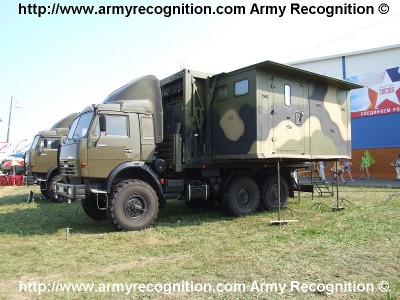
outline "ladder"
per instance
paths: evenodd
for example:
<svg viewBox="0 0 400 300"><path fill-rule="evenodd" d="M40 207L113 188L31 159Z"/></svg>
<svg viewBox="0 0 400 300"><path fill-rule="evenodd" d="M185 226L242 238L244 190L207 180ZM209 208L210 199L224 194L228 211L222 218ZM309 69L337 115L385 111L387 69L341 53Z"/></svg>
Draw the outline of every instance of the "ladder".
<svg viewBox="0 0 400 300"><path fill-rule="evenodd" d="M326 180L324 182L322 179L319 175L317 171L314 167L312 167L307 170L306 174L310 182L315 190L317 191L320 196L330 194L328 195L334 196L333 186L332 188Z"/></svg>

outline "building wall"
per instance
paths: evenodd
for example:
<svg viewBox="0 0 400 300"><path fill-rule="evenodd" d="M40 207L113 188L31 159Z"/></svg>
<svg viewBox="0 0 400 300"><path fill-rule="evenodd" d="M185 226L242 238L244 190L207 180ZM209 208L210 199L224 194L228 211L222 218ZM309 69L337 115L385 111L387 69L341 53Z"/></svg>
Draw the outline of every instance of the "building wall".
<svg viewBox="0 0 400 300"><path fill-rule="evenodd" d="M400 148L377 148L373 149L371 148L357 149L353 149L352 154L352 166L351 171L354 179L361 178L361 173L360 168L361 162L361 158L364 153L367 149L369 153L374 159L376 163L369 168L370 178L380 178L395 179L396 175L395 168L390 164L399 156L400 152Z"/></svg>
<svg viewBox="0 0 400 300"><path fill-rule="evenodd" d="M360 118L352 118L351 122L352 130L352 149L379 148L393 148L400 147L400 112L395 114L391 114Z"/></svg>
<svg viewBox="0 0 400 300"><path fill-rule="evenodd" d="M376 49L366 50L357 52L349 53L303 61L287 63L290 65L321 74L341 79L382 71L392 67L396 67L400 65L400 45L395 45ZM344 58L345 67L343 69L343 56Z"/></svg>
<svg viewBox="0 0 400 300"><path fill-rule="evenodd" d="M355 177L360 177L360 167L361 155L367 150L377 162L370 169L372 178L395 178L395 172L394 167L389 166L400 153L400 113L393 113L391 114L354 118L351 119L352 143L352 157L353 167L352 172ZM341 79L364 75L383 71L400 66L400 45L394 45L380 48L367 50L304 61L289 63L291 65L311 71Z"/></svg>

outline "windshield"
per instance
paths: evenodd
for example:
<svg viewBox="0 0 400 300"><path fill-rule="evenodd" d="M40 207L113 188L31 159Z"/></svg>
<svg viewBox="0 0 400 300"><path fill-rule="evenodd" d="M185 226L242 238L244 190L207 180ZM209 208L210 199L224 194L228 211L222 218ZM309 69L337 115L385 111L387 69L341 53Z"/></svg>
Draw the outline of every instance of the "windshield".
<svg viewBox="0 0 400 300"><path fill-rule="evenodd" d="M81 115L74 120L68 134L68 139L78 139L83 137L86 136L89 127L93 116L93 112L89 112Z"/></svg>
<svg viewBox="0 0 400 300"><path fill-rule="evenodd" d="M35 147L37 147L40 136L38 135L36 135L34 139L30 148L30 150L33 150L37 148Z"/></svg>

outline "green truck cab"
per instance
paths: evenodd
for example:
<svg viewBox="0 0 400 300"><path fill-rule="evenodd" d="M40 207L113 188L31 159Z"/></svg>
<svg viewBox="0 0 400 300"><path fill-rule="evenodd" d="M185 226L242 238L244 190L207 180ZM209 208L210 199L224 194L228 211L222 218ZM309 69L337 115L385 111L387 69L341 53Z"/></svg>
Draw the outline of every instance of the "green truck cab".
<svg viewBox="0 0 400 300"><path fill-rule="evenodd" d="M52 126L50 130L41 131L35 136L30 148L25 155L25 164L26 172L22 179L26 185L31 185L36 184L40 185L41 192L44 197L55 202L60 202L65 201L61 198L55 196L55 183L63 178L62 177L58 169L57 158L58 148L67 134L69 129L68 127L76 117L77 113L74 113L67 116Z"/></svg>
<svg viewBox="0 0 400 300"><path fill-rule="evenodd" d="M360 86L336 79L273 62L267 61L231 72L214 75L185 69L160 81L155 76L145 76L132 81L111 94L101 104L89 106L76 117L59 152L59 165L64 181L56 183L56 194L63 198L82 201L82 206L87 215L96 220L109 219L116 229L139 230L151 226L157 218L159 207L164 207L168 198L181 198L191 207L211 207L217 199L227 213L237 216L249 214L259 209L272 209L286 205L288 197L293 196L294 187L293 172L307 162L325 159L336 159L350 157L351 147L349 91Z"/></svg>

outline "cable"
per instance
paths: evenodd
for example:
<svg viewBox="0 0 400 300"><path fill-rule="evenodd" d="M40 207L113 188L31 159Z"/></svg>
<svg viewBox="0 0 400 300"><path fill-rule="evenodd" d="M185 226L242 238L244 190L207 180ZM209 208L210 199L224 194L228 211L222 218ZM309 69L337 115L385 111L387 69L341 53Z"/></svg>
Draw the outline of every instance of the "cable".
<svg viewBox="0 0 400 300"><path fill-rule="evenodd" d="M290 60L294 57L307 53L322 47L333 43L337 41L348 37L354 34L381 23L386 22L386 21L399 15L400 15L400 12L389 17L377 22L371 24L349 33L329 41L323 43L314 47L299 53L290 57L283 61L287 61Z"/></svg>

